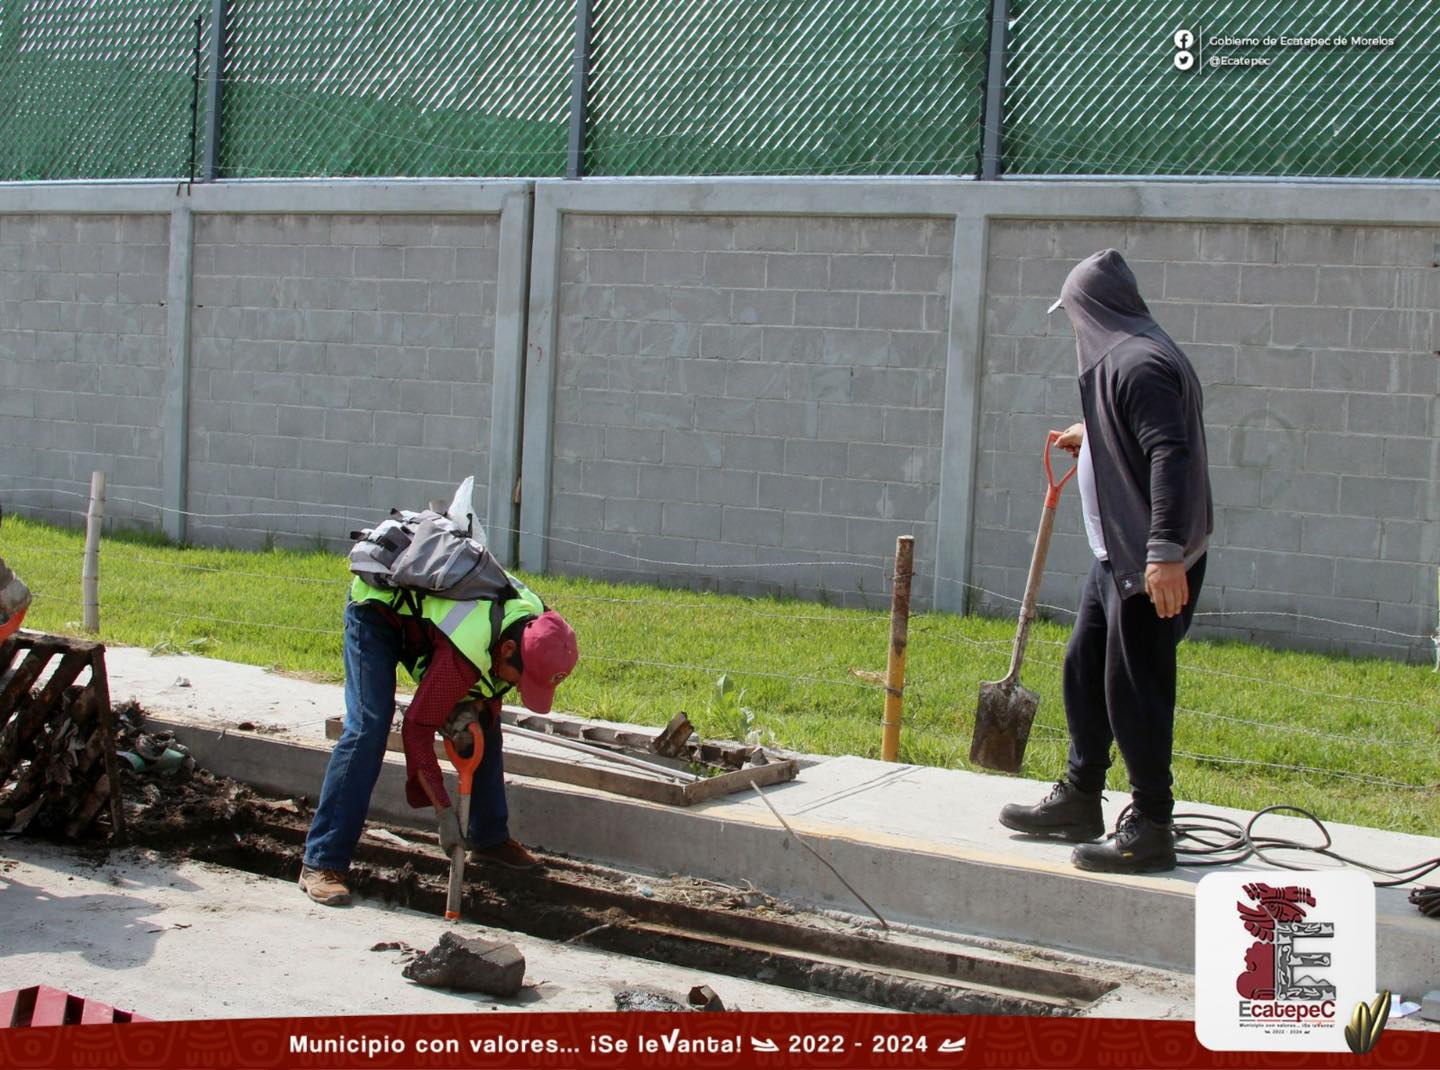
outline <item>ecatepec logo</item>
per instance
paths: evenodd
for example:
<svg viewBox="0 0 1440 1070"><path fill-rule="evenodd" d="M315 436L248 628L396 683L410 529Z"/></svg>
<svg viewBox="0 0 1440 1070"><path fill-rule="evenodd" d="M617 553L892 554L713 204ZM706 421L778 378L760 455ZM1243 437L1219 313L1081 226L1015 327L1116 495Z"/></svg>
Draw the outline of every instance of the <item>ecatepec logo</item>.
<svg viewBox="0 0 1440 1070"><path fill-rule="evenodd" d="M1363 874L1351 872L1284 874L1285 880L1262 880L1256 872L1209 874L1197 887L1196 936L1197 1035L1203 1045L1215 1050L1297 1051L1349 1051L1344 1031L1356 1002L1374 998L1375 962L1374 886Z"/></svg>
<svg viewBox="0 0 1440 1070"><path fill-rule="evenodd" d="M1258 882L1245 885L1243 890L1253 905L1237 902L1237 911L1245 930L1256 938L1245 954L1245 970L1237 977L1236 986L1243 1001L1242 1012L1257 1016L1334 1017L1336 988L1331 982L1302 971L1327 968L1332 965L1329 950L1303 951L1310 941L1334 939L1334 922L1308 922L1307 911L1318 904L1310 888L1292 885L1277 887ZM1293 1008L1257 1008L1245 1006L1256 1002L1298 1004Z"/></svg>

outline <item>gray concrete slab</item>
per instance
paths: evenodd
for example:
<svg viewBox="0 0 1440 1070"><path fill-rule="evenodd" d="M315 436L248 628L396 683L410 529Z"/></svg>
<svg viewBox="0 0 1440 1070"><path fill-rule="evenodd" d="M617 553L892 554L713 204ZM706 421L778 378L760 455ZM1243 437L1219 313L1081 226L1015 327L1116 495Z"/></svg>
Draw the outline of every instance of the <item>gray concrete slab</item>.
<svg viewBox="0 0 1440 1070"><path fill-rule="evenodd" d="M401 978L401 953L369 951L375 943L399 941L428 951L451 926L441 918L364 899L344 909L314 905L291 883L134 849L115 852L99 866L62 847L7 839L0 849L0 910L5 918L6 939L0 943L0 991L42 983L158 1019L410 1013L613 1011L615 990L638 986L683 1001L692 985L710 984L730 1009L830 1012L876 1010L850 1002L466 924L458 926L466 935L515 942L526 959L526 988L511 1000L427 988Z"/></svg>
<svg viewBox="0 0 1440 1070"><path fill-rule="evenodd" d="M840 757L814 759L793 782L766 790L771 803L888 919L1173 969L1193 969L1194 889L1206 870L1188 869L1153 876L1127 877L1080 873L1069 864L1069 846L1022 840L1000 827L995 817L1002 803L1041 798L1046 784L1012 778ZM860 912L864 909L816 860L800 850L753 791L681 810L524 777L509 778L513 834L547 849L655 873L678 872L733 883L744 880L796 902ZM150 658L147 653L116 649L107 654L115 700L134 697L157 715L172 719L201 762L220 772L279 792L315 794L328 753L322 721L342 711L341 690L201 658ZM1406 902L1404 890L1377 889L1379 984L1407 994L1432 990L1440 979L1440 944L1434 924ZM1336 851L1389 867L1440 855L1440 839L1331 824ZM388 761L371 802L374 817L405 823L417 820L403 800L403 764L397 756ZM1268 818L1265 831L1314 843L1315 829L1300 818ZM285 733L264 736L225 730L242 719L290 726ZM1178 808L1247 821L1247 812L1183 803ZM1113 796L1105 806L1112 823L1126 799ZM1245 868L1272 874L1278 870L1252 861ZM174 686L182 675L191 687Z"/></svg>

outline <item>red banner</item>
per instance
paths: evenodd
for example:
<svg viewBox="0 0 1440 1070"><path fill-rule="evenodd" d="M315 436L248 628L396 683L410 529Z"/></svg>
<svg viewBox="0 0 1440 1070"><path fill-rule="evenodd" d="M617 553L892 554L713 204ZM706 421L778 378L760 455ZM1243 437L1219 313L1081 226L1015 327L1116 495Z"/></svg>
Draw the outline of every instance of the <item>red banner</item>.
<svg viewBox="0 0 1440 1070"><path fill-rule="evenodd" d="M1365 1056L1211 1052L1199 1045L1191 1022L1038 1017L725 1013L625 1014L471 1014L464 1015L218 1020L0 1029L0 1067L27 1067L219 1067L436 1068L471 1067L614 1068L655 1067L735 1068L1070 1067L1140 1068L1440 1067L1440 1034L1389 1029L1374 1050Z"/></svg>

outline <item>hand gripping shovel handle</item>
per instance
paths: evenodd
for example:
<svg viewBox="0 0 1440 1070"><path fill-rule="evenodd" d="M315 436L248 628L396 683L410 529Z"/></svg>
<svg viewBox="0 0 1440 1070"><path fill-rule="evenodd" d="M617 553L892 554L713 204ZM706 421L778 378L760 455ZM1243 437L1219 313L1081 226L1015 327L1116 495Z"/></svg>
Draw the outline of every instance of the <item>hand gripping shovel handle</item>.
<svg viewBox="0 0 1440 1070"><path fill-rule="evenodd" d="M1052 450L1061 433L1052 430L1047 436L1043 457L1047 481L1047 489L1018 621L1016 638L1009 671L1003 683L1008 689L1018 681L1031 623L1035 615L1035 607L1039 584L1043 574L1054 525L1055 513L1063 488L1077 472L1078 465L1074 466L1057 482L1054 477L1051 460Z"/></svg>
<svg viewBox="0 0 1440 1070"><path fill-rule="evenodd" d="M454 921L460 918L466 849L463 838L467 831L474 773L483 758L484 742L479 725L472 721L468 726L473 742L472 751L469 757L462 756L447 735L444 741L445 752L459 774L459 791L458 818L463 842L452 851L450 875L445 916L447 921Z"/></svg>

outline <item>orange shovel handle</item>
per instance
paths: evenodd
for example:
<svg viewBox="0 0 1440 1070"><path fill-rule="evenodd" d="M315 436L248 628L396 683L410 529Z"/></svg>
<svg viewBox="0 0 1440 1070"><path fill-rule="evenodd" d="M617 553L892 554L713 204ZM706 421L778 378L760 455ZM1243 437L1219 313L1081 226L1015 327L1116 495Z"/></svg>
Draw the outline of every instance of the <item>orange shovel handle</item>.
<svg viewBox="0 0 1440 1070"><path fill-rule="evenodd" d="M1075 475L1078 468L1078 463L1057 483L1054 477L1051 461L1051 453L1055 444L1062 432L1050 431L1047 436L1043 457L1048 486L1045 502L1045 508L1053 509L1058 505L1063 487Z"/></svg>
<svg viewBox="0 0 1440 1070"><path fill-rule="evenodd" d="M465 797L471 794L473 776L483 757L484 751L484 742L481 730L477 723L471 722L468 727L473 740L472 754L467 758L460 755L449 737L445 737L444 746L447 755L459 774L459 793Z"/></svg>

